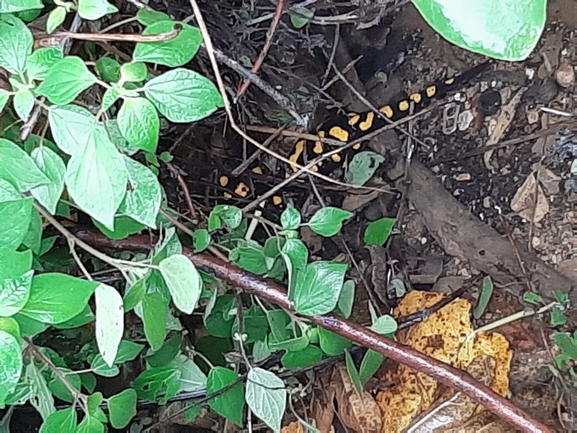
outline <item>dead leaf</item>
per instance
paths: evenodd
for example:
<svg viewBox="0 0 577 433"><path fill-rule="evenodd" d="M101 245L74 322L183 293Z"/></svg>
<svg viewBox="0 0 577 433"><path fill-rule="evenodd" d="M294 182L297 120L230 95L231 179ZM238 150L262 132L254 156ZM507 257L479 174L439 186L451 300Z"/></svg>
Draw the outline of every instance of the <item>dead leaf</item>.
<svg viewBox="0 0 577 433"><path fill-rule="evenodd" d="M522 186L518 189L511 201L511 209L523 218L534 223L537 223L542 220L549 211L549 206L548 201L542 189L541 185L537 183L534 173L531 173L526 179Z"/></svg>
<svg viewBox="0 0 577 433"><path fill-rule="evenodd" d="M342 391L335 396L338 405L339 417L345 426L355 432L364 433L381 433L382 419L379 408L371 395L364 390L360 396L356 391L345 366L340 366L333 374L334 380L341 382L343 386Z"/></svg>
<svg viewBox="0 0 577 433"><path fill-rule="evenodd" d="M426 320L412 328L400 331L397 335L398 341L434 358L452 365L458 368L476 370L473 361L478 358L480 362L489 358L494 365L493 372L488 378L481 375L483 380L501 395L507 395L509 387L508 376L512 354L507 341L502 335L494 333L482 333L474 335L470 318L471 304L463 299L457 299L436 312ZM403 365L398 365L396 370L389 371L380 378L382 383L397 383L397 386L384 390L377 395L376 400L383 414L383 432L394 433L402 431L418 416L423 414L435 403L439 393L439 385L435 380ZM406 315L429 308L446 296L441 293L412 291L404 298L394 312L395 317ZM483 410L475 404L472 410L468 408L469 416ZM466 338L472 334L474 338ZM461 419L463 423L469 420ZM462 399L469 398L463 395Z"/></svg>

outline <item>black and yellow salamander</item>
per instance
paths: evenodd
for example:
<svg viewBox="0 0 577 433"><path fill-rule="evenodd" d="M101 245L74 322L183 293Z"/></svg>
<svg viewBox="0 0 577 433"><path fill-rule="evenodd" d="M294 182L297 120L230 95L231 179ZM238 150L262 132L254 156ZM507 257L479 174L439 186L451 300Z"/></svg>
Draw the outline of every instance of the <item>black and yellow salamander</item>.
<svg viewBox="0 0 577 433"><path fill-rule="evenodd" d="M321 138L332 138L346 144L384 126L390 122L398 120L410 114L412 105L414 114L427 106L432 100L445 98L451 91L455 91L486 70L491 64L487 62L479 65L459 75L428 86L424 90L411 94L406 98L394 101L377 109L382 116L372 111L336 116L331 118L318 128L317 135ZM270 176L287 177L292 173L298 171L296 164L305 165L306 161L319 157L332 149L321 141L298 140L287 158L296 165L282 164L282 172L274 174L268 172L255 161L249 168L251 173L255 175L253 182L246 181L246 176L234 177L224 173L219 175L217 181L225 199L244 198L252 196L257 197L269 189L269 186L256 180L257 176L266 174ZM312 170L328 175L335 169L335 164L339 164L348 159L351 153L359 152L365 145L359 141L344 152L331 155L325 163L313 166ZM271 200L274 206L283 206L282 196L276 195Z"/></svg>

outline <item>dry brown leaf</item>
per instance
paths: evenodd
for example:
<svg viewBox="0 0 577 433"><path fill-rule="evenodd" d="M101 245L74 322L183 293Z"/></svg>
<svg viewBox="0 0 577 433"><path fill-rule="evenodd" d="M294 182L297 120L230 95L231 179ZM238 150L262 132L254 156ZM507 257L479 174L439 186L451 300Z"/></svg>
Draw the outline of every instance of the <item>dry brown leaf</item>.
<svg viewBox="0 0 577 433"><path fill-rule="evenodd" d="M343 385L342 391L335 396L338 405L339 417L343 424L355 432L364 433L381 433L382 417L379 408L371 395L364 390L360 396L356 391L345 366L340 366L334 373L335 381L340 381Z"/></svg>
<svg viewBox="0 0 577 433"><path fill-rule="evenodd" d="M296 421L292 422L286 426L281 428L281 433L305 433L305 429L301 423Z"/></svg>
<svg viewBox="0 0 577 433"><path fill-rule="evenodd" d="M508 377L510 362L512 355L509 345L504 337L495 333L479 333L472 338L466 339L473 331L469 316L471 305L467 300L457 299L436 312L426 320L412 328L401 331L397 335L399 342L406 344L415 349L432 357L462 369L467 369L476 358L483 359L490 358L494 364L494 368L487 383L497 392L503 395L507 395L509 382ZM425 413L432 405L438 395L438 385L436 381L403 365L399 365L396 370L389 372L381 379L383 383L398 383L396 387L380 392L376 399L383 415L383 432L392 433L403 431L417 416ZM404 298L394 312L395 317L410 314L431 307L442 299L445 295L440 293L412 291ZM476 413L483 410L471 401L473 409L470 413Z"/></svg>
<svg viewBox="0 0 577 433"><path fill-rule="evenodd" d="M537 223L543 219L549 211L549 204L541 186L536 180L534 173L531 173L522 185L517 191L511 201L511 209L523 218L534 223Z"/></svg>

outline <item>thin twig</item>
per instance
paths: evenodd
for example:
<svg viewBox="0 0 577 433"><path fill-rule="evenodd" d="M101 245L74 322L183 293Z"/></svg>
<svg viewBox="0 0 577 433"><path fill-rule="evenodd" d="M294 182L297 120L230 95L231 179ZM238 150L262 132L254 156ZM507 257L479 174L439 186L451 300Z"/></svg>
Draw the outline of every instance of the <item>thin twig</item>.
<svg viewBox="0 0 577 433"><path fill-rule="evenodd" d="M265 44L257 59L251 68L251 72L257 73L260 68L272 44L273 37L277 28L284 10L284 0L278 0L274 17L267 31ZM235 103L238 98L244 94L250 84L250 80L245 80L241 86L235 99Z"/></svg>

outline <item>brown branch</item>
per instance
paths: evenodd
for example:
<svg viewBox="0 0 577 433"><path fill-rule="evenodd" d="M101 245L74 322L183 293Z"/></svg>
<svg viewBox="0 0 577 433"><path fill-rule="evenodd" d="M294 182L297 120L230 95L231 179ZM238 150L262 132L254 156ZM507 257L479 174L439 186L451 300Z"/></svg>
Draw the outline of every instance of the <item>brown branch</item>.
<svg viewBox="0 0 577 433"><path fill-rule="evenodd" d="M272 44L273 37L277 27L279 23L284 10L284 0L279 0L276 9L275 14L266 35L266 41L264 46L253 66L250 72L257 73L265 58ZM244 94L250 84L250 79L245 79L240 88L236 97L237 99Z"/></svg>
<svg viewBox="0 0 577 433"><path fill-rule="evenodd" d="M465 394L489 410L523 431L530 432L552 432L549 428L533 418L504 398L463 371L428 356L393 340L380 335L362 326L335 315L329 314L322 316L314 316L306 317L313 323L363 346L376 351L396 361L428 375L443 384ZM285 309L294 311L292 303L287 297L286 290L278 284L247 273L232 265L217 258L202 254L194 254L185 247L182 252L200 269L241 289L246 293L258 296ZM86 242L101 248L119 248L133 250L150 250L152 246L148 236L135 236L119 241L110 240L100 233L85 232L76 234Z"/></svg>

